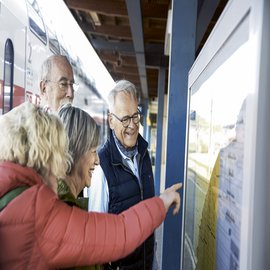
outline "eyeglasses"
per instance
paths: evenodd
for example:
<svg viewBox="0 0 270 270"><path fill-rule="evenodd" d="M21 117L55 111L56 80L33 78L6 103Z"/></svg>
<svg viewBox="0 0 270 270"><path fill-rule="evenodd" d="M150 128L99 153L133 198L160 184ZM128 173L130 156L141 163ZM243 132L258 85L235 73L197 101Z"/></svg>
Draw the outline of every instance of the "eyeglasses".
<svg viewBox="0 0 270 270"><path fill-rule="evenodd" d="M118 116L113 113L110 114L112 115L118 120L122 123L123 127L126 128L128 127L131 121L132 118L134 124L138 124L140 120L141 116L141 114L139 111L135 113L131 116L124 116L123 118L119 118Z"/></svg>
<svg viewBox="0 0 270 270"><path fill-rule="evenodd" d="M58 84L58 86L61 90L66 91L67 91L69 86L71 87L73 91L77 91L79 87L79 84L78 84L74 82L62 81L58 81L46 80L45 83L49 82L53 83Z"/></svg>

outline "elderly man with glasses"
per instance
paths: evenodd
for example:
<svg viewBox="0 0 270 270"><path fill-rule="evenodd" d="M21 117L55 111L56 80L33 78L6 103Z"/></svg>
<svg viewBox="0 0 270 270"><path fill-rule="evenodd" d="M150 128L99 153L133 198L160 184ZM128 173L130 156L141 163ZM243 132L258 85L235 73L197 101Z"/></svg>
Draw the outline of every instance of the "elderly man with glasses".
<svg viewBox="0 0 270 270"><path fill-rule="evenodd" d="M40 88L42 105L47 107L50 111L55 112L64 104L68 103L72 103L74 96L74 91L76 90L77 86L74 81L74 76L72 67L65 55L52 55L46 59L43 63L41 68L40 81Z"/></svg>
<svg viewBox="0 0 270 270"><path fill-rule="evenodd" d="M139 202L154 196L154 185L152 168L148 150L148 144L139 133L140 113L138 106L137 92L135 86L127 80L120 80L111 91L108 98L109 106L109 111L108 118L110 129L110 136L99 152L101 170L100 171L101 179L96 179L94 175L89 197L89 210L102 212L106 212L118 214ZM154 253L154 235L151 235L143 244L127 257L119 261L110 263L105 269L131 269L133 270L152 269Z"/></svg>

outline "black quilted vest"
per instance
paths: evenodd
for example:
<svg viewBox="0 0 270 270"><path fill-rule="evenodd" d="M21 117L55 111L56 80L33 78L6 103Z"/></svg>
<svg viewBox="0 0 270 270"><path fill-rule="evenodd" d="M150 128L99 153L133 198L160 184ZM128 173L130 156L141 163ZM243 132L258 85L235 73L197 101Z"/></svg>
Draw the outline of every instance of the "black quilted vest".
<svg viewBox="0 0 270 270"><path fill-rule="evenodd" d="M141 184L131 170L125 163L115 143L111 131L110 133L110 137L99 152L100 164L107 180L109 189L109 203L108 212L118 214L139 202L142 200L150 198L154 196L154 184L152 168L149 154L147 148L148 144L139 133L138 139L138 167ZM152 269L152 265L154 252L154 234L152 234L146 241L131 254L125 258L113 263L114 267L119 266L123 269L142 270Z"/></svg>

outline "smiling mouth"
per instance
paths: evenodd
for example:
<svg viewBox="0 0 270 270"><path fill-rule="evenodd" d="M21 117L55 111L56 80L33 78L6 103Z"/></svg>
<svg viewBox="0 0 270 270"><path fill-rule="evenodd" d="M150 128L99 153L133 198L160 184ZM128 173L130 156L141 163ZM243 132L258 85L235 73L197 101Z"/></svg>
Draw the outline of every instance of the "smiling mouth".
<svg viewBox="0 0 270 270"><path fill-rule="evenodd" d="M137 133L133 132L130 132L126 131L125 134L129 136L133 136Z"/></svg>
<svg viewBox="0 0 270 270"><path fill-rule="evenodd" d="M94 170L95 169L90 169L89 172L89 176L92 177Z"/></svg>

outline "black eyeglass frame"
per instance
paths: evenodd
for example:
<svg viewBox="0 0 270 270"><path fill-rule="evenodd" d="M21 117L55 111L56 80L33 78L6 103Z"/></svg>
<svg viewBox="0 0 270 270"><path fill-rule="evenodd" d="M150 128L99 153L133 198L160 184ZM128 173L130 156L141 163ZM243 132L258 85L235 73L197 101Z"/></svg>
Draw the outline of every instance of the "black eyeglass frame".
<svg viewBox="0 0 270 270"><path fill-rule="evenodd" d="M112 115L119 121L121 122L124 128L127 128L129 125L131 121L132 118L134 124L138 124L140 121L141 117L141 113L139 110L131 116L125 116L121 118L120 118L116 115L113 113L109 113ZM126 123L126 124L124 123L125 121Z"/></svg>

